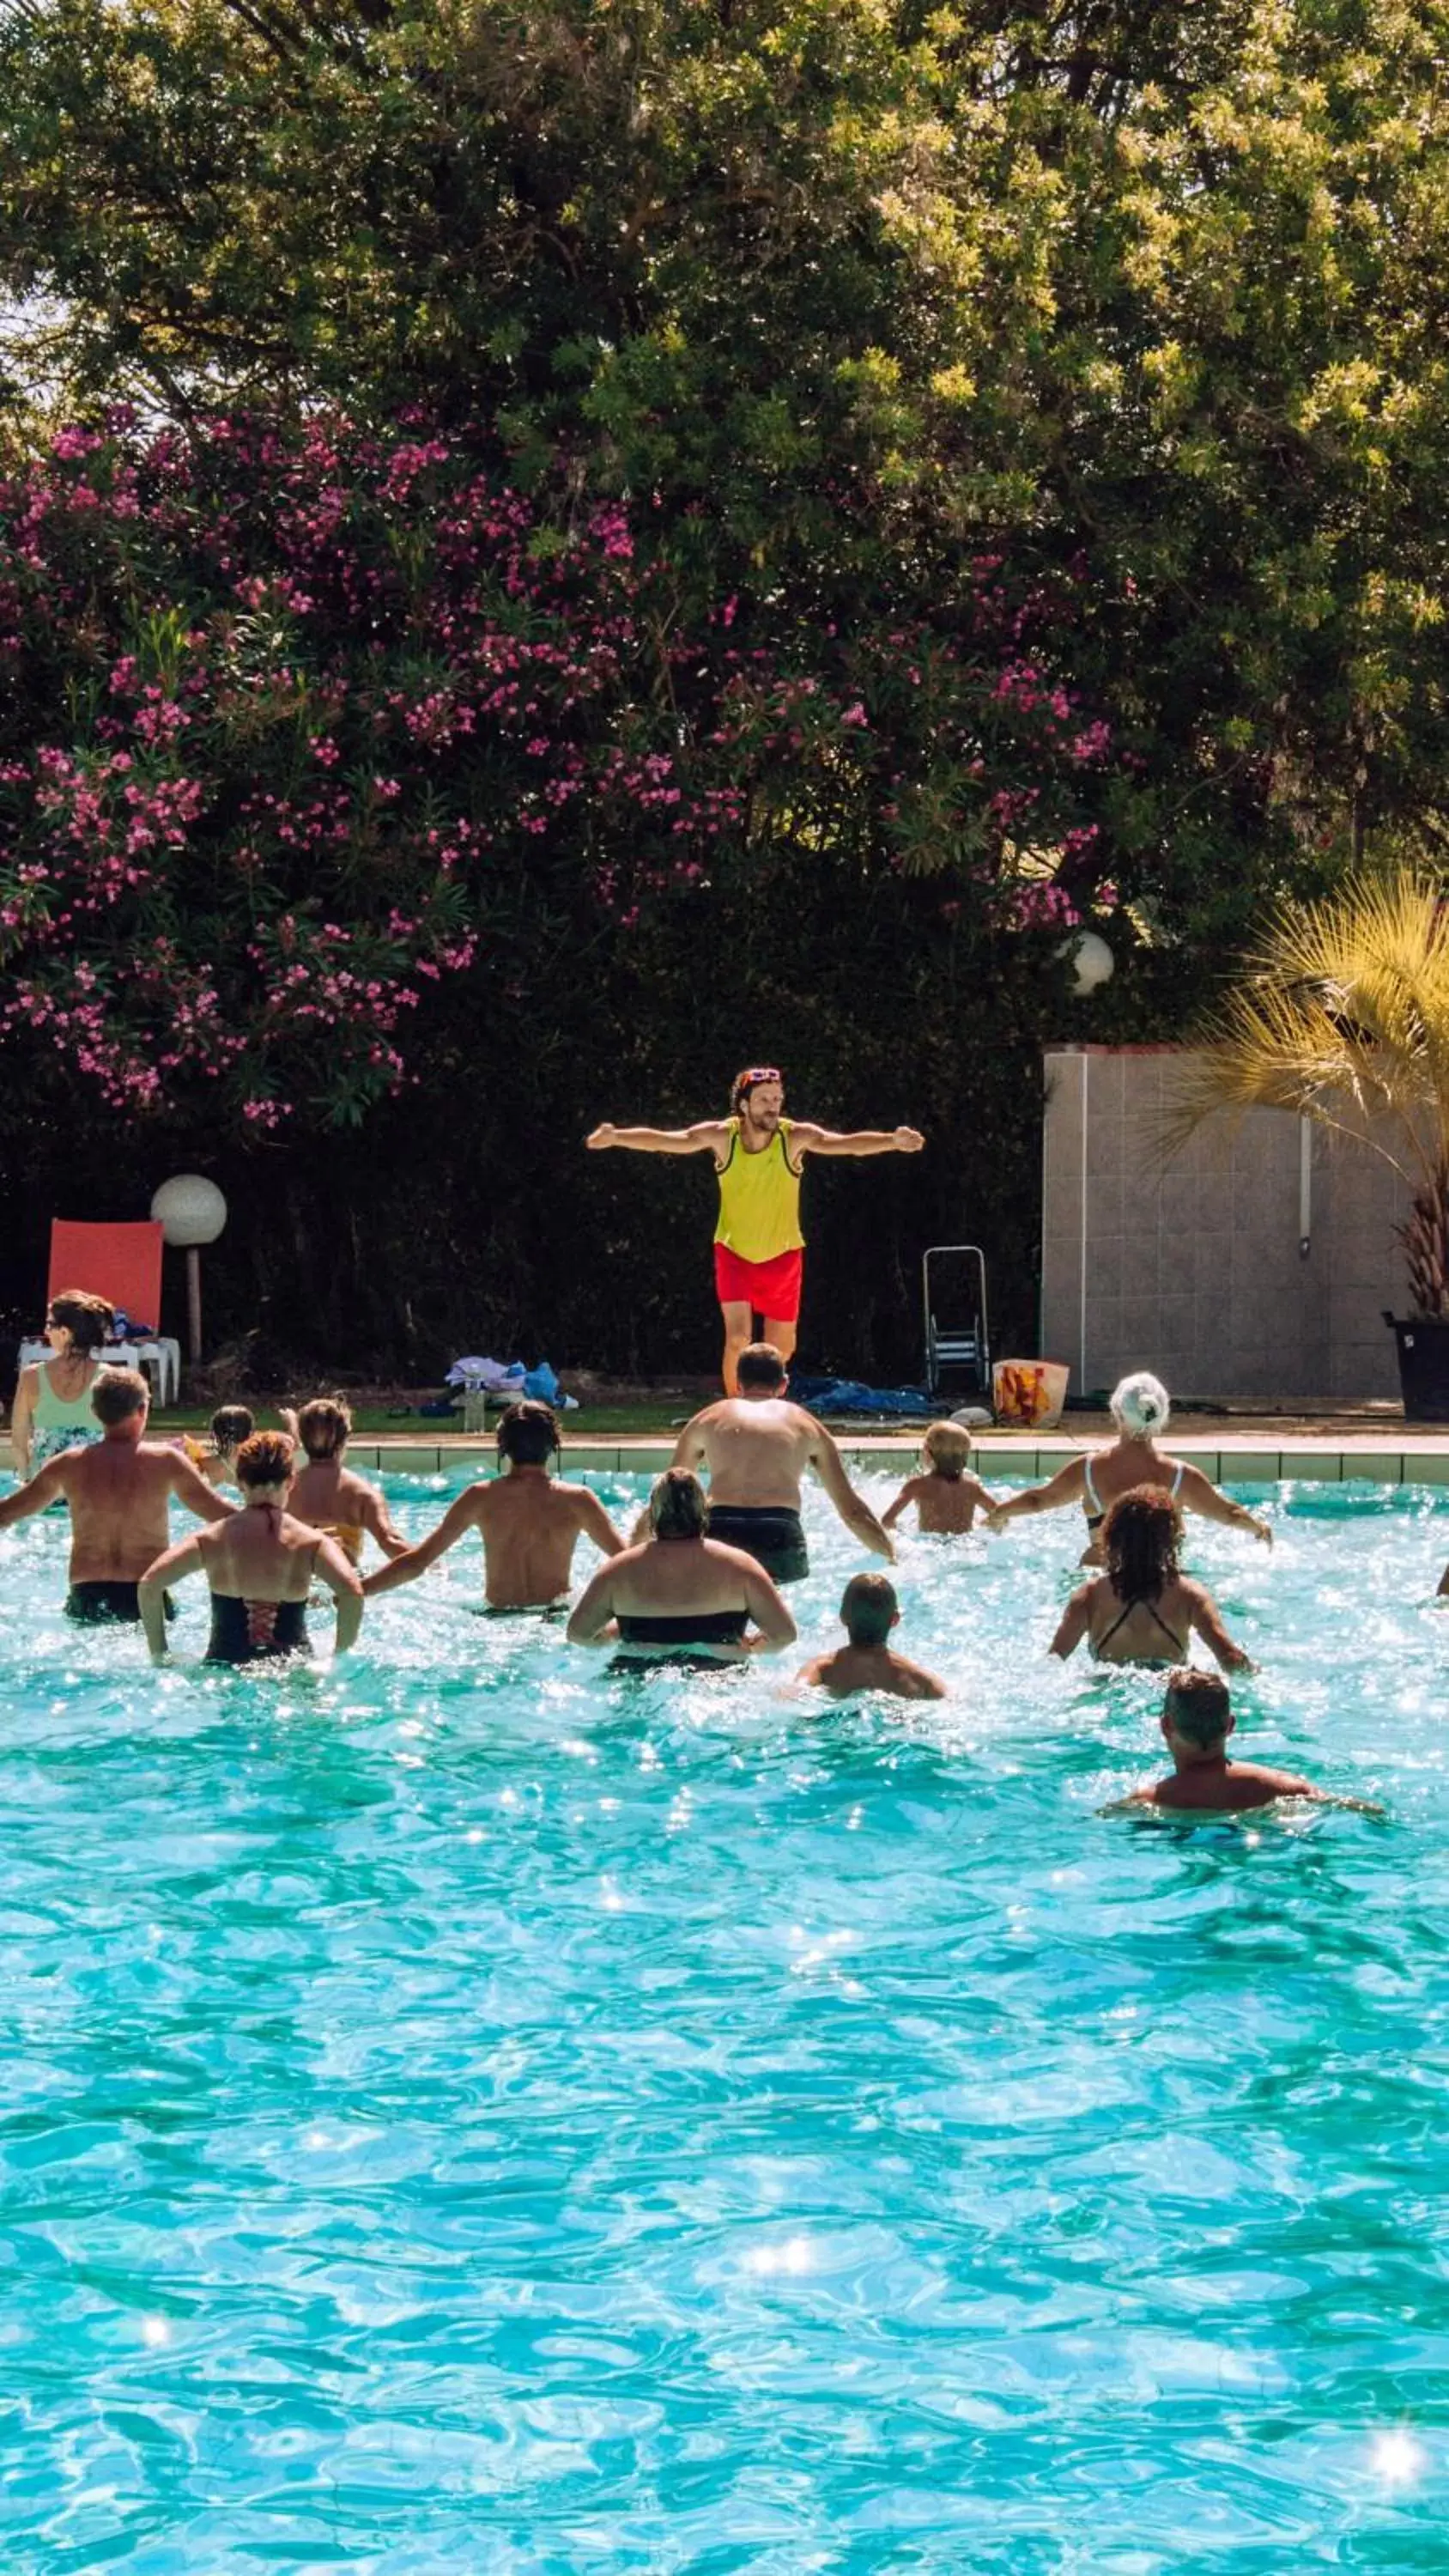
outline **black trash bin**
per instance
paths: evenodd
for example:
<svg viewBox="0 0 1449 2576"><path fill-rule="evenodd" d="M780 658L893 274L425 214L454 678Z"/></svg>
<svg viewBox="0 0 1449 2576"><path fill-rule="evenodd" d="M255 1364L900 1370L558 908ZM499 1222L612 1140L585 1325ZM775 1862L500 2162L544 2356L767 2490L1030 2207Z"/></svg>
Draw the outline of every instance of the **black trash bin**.
<svg viewBox="0 0 1449 2576"><path fill-rule="evenodd" d="M1405 1421L1449 1424L1449 1318L1429 1317L1397 1318L1384 1309L1384 1318L1396 1335Z"/></svg>

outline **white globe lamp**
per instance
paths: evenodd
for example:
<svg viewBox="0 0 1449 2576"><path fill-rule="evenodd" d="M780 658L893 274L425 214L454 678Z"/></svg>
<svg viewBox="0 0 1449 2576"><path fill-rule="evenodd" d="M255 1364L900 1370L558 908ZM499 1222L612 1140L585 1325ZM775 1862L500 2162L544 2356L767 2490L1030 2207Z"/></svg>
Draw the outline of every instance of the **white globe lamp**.
<svg viewBox="0 0 1449 2576"><path fill-rule="evenodd" d="M194 1365L201 1357L200 1247L216 1241L226 1224L227 1206L222 1191L210 1180L196 1173L175 1176L156 1189L151 1204L151 1218L161 1223L166 1244L186 1251L188 1302L189 1356Z"/></svg>
<svg viewBox="0 0 1449 2576"><path fill-rule="evenodd" d="M1114 972L1114 957L1109 945L1098 933L1087 929L1063 947L1061 953L1072 965L1074 990L1078 996L1088 996L1109 980Z"/></svg>

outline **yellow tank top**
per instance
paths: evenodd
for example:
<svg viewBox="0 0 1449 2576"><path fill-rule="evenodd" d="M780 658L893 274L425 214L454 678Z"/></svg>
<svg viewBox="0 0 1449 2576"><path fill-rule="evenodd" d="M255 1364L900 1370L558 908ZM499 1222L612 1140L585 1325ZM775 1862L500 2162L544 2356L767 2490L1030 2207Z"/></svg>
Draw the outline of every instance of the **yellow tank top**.
<svg viewBox="0 0 1449 2576"><path fill-rule="evenodd" d="M729 1156L719 1174L720 1207L715 1239L745 1261L763 1262L804 1244L799 1222L800 1172L792 1165L789 1153L791 1122L782 1119L771 1141L760 1152L745 1151L740 1140L740 1119L731 1118Z"/></svg>

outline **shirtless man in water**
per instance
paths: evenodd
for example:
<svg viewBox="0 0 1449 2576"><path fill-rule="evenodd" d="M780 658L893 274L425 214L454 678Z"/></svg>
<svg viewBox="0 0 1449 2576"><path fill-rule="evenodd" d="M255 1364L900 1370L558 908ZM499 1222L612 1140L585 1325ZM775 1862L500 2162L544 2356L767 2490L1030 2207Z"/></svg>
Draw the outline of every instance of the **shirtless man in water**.
<svg viewBox="0 0 1449 2576"><path fill-rule="evenodd" d="M415 1579L471 1529L478 1528L483 1538L485 1597L489 1610L554 1607L568 1597L576 1540L587 1536L606 1558L618 1554L626 1544L594 1494L585 1487L556 1481L549 1473L559 1448L558 1426L549 1406L528 1399L507 1407L496 1430L501 1474L496 1479L471 1486L456 1499L431 1535L367 1577L363 1589L368 1599Z"/></svg>
<svg viewBox="0 0 1449 2576"><path fill-rule="evenodd" d="M808 1411L786 1399L787 1375L779 1351L767 1341L746 1346L738 1360L739 1394L719 1400L695 1416L679 1435L672 1465L709 1473L709 1536L752 1555L777 1584L803 1579L810 1570L799 1512L804 1471L812 1467L843 1522L868 1550L894 1562L893 1542L874 1512L851 1485L833 1437Z"/></svg>
<svg viewBox="0 0 1449 2576"><path fill-rule="evenodd" d="M940 1678L895 1650L890 1643L891 1632L901 1621L897 1593L887 1576L868 1572L852 1577L845 1587L839 1612L849 1643L811 1659L796 1676L796 1683L825 1690L832 1699L841 1699L872 1691L901 1698L937 1700L946 1697L946 1685Z"/></svg>
<svg viewBox="0 0 1449 2576"><path fill-rule="evenodd" d="M62 1499L71 1512L72 1534L67 1616L83 1622L139 1622L138 1583L154 1560L170 1547L168 1503L173 1496L204 1522L227 1521L233 1510L178 1447L144 1440L150 1395L141 1372L123 1367L101 1367L94 1380L90 1402L104 1434L98 1445L64 1451L44 1465L31 1481L0 1503L0 1531Z"/></svg>
<svg viewBox="0 0 1449 2576"><path fill-rule="evenodd" d="M1235 1725L1226 1684L1217 1675L1186 1666L1169 1671L1160 1729L1175 1764L1172 1775L1137 1789L1106 1812L1130 1812L1147 1807L1174 1812L1238 1812L1262 1807L1281 1797L1356 1807L1362 1812L1381 1814L1382 1810L1360 1801L1331 1798L1301 1777L1256 1764L1230 1761L1226 1745Z"/></svg>

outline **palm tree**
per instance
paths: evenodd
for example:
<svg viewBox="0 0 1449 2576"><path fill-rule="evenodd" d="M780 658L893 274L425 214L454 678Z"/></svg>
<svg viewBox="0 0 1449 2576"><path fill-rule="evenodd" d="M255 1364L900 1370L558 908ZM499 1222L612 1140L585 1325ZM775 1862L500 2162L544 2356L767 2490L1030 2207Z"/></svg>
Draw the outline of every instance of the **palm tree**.
<svg viewBox="0 0 1449 2576"><path fill-rule="evenodd" d="M1319 905L1279 908L1259 954L1249 960L1246 979L1205 1030L1201 1056L1184 1072L1168 1120L1168 1144L1179 1144L1213 1112L1271 1106L1307 1117L1388 1160L1411 1189L1411 1214L1398 1233L1406 1254L1412 1312L1420 1317L1449 1317L1449 910L1441 881L1422 867L1404 866L1382 875L1357 877Z"/></svg>

